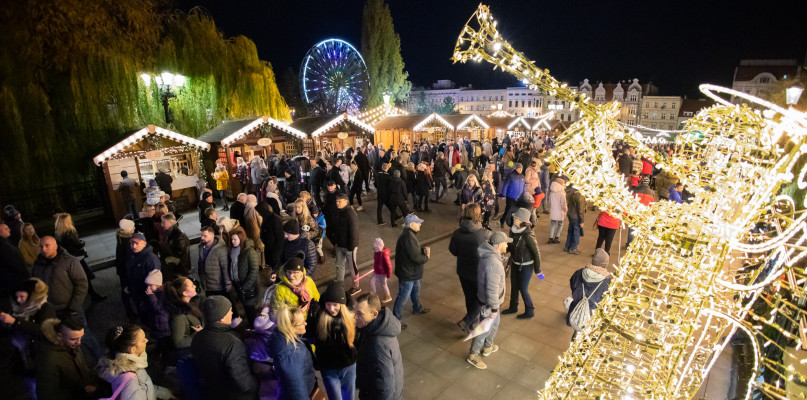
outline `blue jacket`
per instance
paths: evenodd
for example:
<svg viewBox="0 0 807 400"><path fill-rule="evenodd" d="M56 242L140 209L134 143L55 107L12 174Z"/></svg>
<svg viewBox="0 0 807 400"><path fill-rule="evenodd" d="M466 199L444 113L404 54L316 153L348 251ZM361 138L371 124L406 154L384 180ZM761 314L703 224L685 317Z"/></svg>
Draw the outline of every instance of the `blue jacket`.
<svg viewBox="0 0 807 400"><path fill-rule="evenodd" d="M124 287L128 287L129 293L136 302L138 306L146 299L145 288L146 290L145 279L152 270L161 269L159 257L154 252L152 246L146 245L140 252L136 253L130 250L127 262L127 270L126 282L123 282Z"/></svg>
<svg viewBox="0 0 807 400"><path fill-rule="evenodd" d="M521 196L525 188L525 184L524 175L519 173L514 170L509 175L507 180L504 184L502 190L502 196L515 200L517 200Z"/></svg>
<svg viewBox="0 0 807 400"><path fill-rule="evenodd" d="M273 357L278 376L278 400L310 400L310 394L316 384L316 378L311 353L308 348L308 344L304 342L297 342L295 348L294 343L287 343L284 335L276 331L270 339L268 345L269 355Z"/></svg>
<svg viewBox="0 0 807 400"><path fill-rule="evenodd" d="M584 272L587 268L581 268L574 273L570 279L570 288L572 292L572 296L573 300L570 304L566 317L566 324L571 327L569 319L572 311L583 298L584 294L588 297L589 305L589 309L593 312L597 307L597 305L602 299L609 286L612 279L609 275L600 281L591 280L587 280Z"/></svg>
<svg viewBox="0 0 807 400"><path fill-rule="evenodd" d="M669 188L669 195L668 199L677 203L682 203L684 202L682 198L681 192L678 191L674 189L674 185Z"/></svg>

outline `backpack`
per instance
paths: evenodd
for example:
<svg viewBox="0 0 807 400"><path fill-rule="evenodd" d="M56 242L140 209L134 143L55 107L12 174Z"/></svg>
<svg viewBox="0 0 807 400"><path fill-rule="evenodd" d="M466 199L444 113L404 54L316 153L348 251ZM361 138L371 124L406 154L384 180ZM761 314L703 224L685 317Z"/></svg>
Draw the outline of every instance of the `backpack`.
<svg viewBox="0 0 807 400"><path fill-rule="evenodd" d="M569 322L571 327L577 332L582 330L588 322L592 313L588 300L590 296L586 296L585 289L585 285L583 285L583 297L572 310L569 316ZM600 282L592 293L596 293L603 281Z"/></svg>

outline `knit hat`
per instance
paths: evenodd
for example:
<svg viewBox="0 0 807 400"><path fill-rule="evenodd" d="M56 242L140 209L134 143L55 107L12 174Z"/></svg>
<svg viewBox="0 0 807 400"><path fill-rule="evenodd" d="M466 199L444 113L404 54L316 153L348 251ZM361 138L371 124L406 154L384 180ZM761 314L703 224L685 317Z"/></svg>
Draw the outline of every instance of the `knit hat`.
<svg viewBox="0 0 807 400"><path fill-rule="evenodd" d="M513 164L513 169L516 170L522 168L523 168L522 164L517 162Z"/></svg>
<svg viewBox="0 0 807 400"><path fill-rule="evenodd" d="M592 264L596 266L607 268L607 267L610 262L610 256L605 250L601 248L597 248L592 259Z"/></svg>
<svg viewBox="0 0 807 400"><path fill-rule="evenodd" d="M300 233L300 228L299 224L297 220L292 219L292 220L287 221L283 226L283 232L295 235L299 235Z"/></svg>
<svg viewBox="0 0 807 400"><path fill-rule="evenodd" d="M341 281L337 281L332 283L322 295L320 300L322 305L329 302L333 303L346 304L346 297L344 288Z"/></svg>
<svg viewBox="0 0 807 400"><path fill-rule="evenodd" d="M163 277L161 271L157 269L150 271L146 278L144 282L147 285L162 285L163 283Z"/></svg>
<svg viewBox="0 0 807 400"><path fill-rule="evenodd" d="M119 227L121 231L128 232L133 232L135 228L135 224L132 220L126 219L121 219L119 223Z"/></svg>
<svg viewBox="0 0 807 400"><path fill-rule="evenodd" d="M376 238L373 243L373 247L374 251L381 251L384 247L384 243L382 239L380 238Z"/></svg>
<svg viewBox="0 0 807 400"><path fill-rule="evenodd" d="M303 260L298 257L290 257L283 266L284 271L304 271L304 267Z"/></svg>
<svg viewBox="0 0 807 400"><path fill-rule="evenodd" d="M513 217L526 222L530 222L531 213L530 215L530 213L527 209L523 208L518 208L516 212L513 215Z"/></svg>
<svg viewBox="0 0 807 400"><path fill-rule="evenodd" d="M146 242L146 239L144 234L139 232L132 234L131 240L139 240L145 242Z"/></svg>
<svg viewBox="0 0 807 400"><path fill-rule="evenodd" d="M208 198L213 196L212 193L208 192L204 192L202 195L202 200L206 200Z"/></svg>
<svg viewBox="0 0 807 400"><path fill-rule="evenodd" d="M500 231L495 231L497 232L493 233L488 241L491 245L497 245L501 243L509 243L513 242L513 239L508 237L507 235Z"/></svg>
<svg viewBox="0 0 807 400"><path fill-rule="evenodd" d="M213 295L206 299L203 304L203 312L204 318L207 323L218 322L232 309L232 303L226 297L218 295Z"/></svg>

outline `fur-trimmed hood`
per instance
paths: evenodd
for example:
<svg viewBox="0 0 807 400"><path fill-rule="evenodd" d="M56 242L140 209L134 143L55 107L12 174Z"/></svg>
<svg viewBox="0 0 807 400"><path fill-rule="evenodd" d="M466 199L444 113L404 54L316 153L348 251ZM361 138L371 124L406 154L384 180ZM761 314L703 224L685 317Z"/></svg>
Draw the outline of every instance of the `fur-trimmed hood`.
<svg viewBox="0 0 807 400"><path fill-rule="evenodd" d="M110 383L115 379L122 374L129 372L137 373L138 369L144 369L148 367L147 354L148 353L144 352L141 356L125 353L117 353L115 359L101 358L96 367L99 377Z"/></svg>
<svg viewBox="0 0 807 400"><path fill-rule="evenodd" d="M56 330L56 327L61 321L55 318L51 318L46 320L41 324L41 328L43 335L50 344L60 347L64 348Z"/></svg>

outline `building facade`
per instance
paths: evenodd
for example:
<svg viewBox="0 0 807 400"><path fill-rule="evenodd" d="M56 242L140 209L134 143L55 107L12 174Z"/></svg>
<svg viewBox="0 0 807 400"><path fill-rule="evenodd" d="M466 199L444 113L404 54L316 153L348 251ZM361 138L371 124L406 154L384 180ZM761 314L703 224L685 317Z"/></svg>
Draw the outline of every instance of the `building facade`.
<svg viewBox="0 0 807 400"><path fill-rule="evenodd" d="M794 60L771 59L773 60L748 59L740 61L740 65L735 68L732 86L732 89L765 99L771 92L779 81L786 79L791 79L797 76L799 69L798 63ZM743 102L741 98L733 96L731 102L738 103Z"/></svg>
<svg viewBox="0 0 807 400"><path fill-rule="evenodd" d="M648 89L652 86L644 87L639 84L639 80L635 78L631 82L623 81L613 84L605 84L600 82L595 85L591 84L588 79L584 79L579 88L580 92L584 93L592 99L592 103L597 104L602 104L617 100L621 105L620 110L619 121L627 124L634 125L638 123L639 117L641 100L644 94L653 92Z"/></svg>
<svg viewBox="0 0 807 400"><path fill-rule="evenodd" d="M665 130L677 130L679 126L678 118L683 98L679 96L644 96L642 100L639 124L647 128Z"/></svg>

